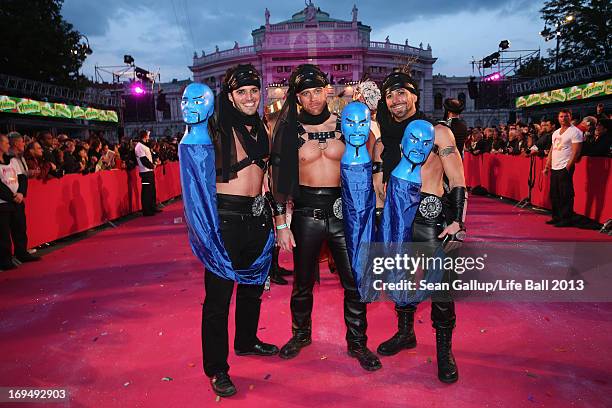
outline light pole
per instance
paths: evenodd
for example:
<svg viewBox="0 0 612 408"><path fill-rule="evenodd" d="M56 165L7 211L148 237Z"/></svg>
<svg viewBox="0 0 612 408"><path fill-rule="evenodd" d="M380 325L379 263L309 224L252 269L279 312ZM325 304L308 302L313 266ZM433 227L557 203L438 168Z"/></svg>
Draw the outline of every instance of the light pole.
<svg viewBox="0 0 612 408"><path fill-rule="evenodd" d="M565 26L575 21L575 17L570 14L561 19L556 21L554 31L545 25L543 30L539 33L544 39L545 41L549 41L556 38L555 61L555 72L558 72L559 62L559 52L560 38L562 35L562 31Z"/></svg>

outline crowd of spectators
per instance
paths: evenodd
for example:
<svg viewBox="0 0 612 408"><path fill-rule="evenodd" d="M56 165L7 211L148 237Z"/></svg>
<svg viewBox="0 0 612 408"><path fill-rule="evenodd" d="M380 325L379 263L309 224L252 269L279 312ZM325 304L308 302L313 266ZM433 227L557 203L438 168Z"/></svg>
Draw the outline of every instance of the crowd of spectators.
<svg viewBox="0 0 612 408"><path fill-rule="evenodd" d="M28 167L28 177L36 179L45 180L52 178L59 178L67 174L79 173L84 175L100 171L119 169L125 169L130 170L136 167L136 158L134 150L138 140L134 139L125 139L119 143L111 143L103 138L102 133L94 133L86 140L71 138L65 134L54 135L51 131L42 131L33 136L11 132L8 135L11 145L12 154L19 157L23 155ZM163 164L168 161L178 161L178 138L167 138L157 140L152 139L149 143L155 164Z"/></svg>
<svg viewBox="0 0 612 408"><path fill-rule="evenodd" d="M468 136L465 141L464 150L474 155L485 153L547 157L551 146L553 133L558 127L556 119L544 118L538 123L532 123L528 124L519 122L489 127L476 127L468 129ZM583 132L584 142L582 149L582 156L594 156L607 157L612 155L612 137L611 130L612 120L598 107L597 113L592 116L587 116L581 119L573 119L573 124Z"/></svg>

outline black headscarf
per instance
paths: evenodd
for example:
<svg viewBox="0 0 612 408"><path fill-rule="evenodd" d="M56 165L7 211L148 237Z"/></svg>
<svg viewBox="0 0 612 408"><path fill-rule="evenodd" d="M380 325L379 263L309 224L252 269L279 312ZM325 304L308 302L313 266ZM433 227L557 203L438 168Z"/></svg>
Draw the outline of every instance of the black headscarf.
<svg viewBox="0 0 612 408"><path fill-rule="evenodd" d="M407 125L411 122L418 119L426 120L433 124L419 109L418 98L415 103L416 113L412 116L398 123L393 117L386 104L386 96L388 93L401 88L404 88L418 97L419 93L417 83L411 76L403 72L393 72L387 76L383 82L381 90L382 96L378 103L377 114L377 118L381 131L381 138L384 148L381 156L383 164L383 181L386 182L389 178L390 174L400 161L401 157L401 152L400 147L404 131Z"/></svg>
<svg viewBox="0 0 612 408"><path fill-rule="evenodd" d="M299 196L298 144L298 129L297 94L307 89L322 87L326 87L329 83L326 76L319 67L311 64L304 64L297 67L291 76L285 102L282 108L273 133L273 143L271 160L273 181L272 189L276 200L280 203ZM322 123L329 118L330 113L326 107L320 115L313 116L301 111L299 120L305 123Z"/></svg>
<svg viewBox="0 0 612 408"><path fill-rule="evenodd" d="M252 115L246 115L238 110L229 99L230 93L244 86L252 86L261 87L260 75L251 64L245 64L228 69L223 84L223 88L217 100L218 113L217 117L218 131L215 139L217 178L217 182L227 182L237 176L237 172L232 168L237 162L237 156L234 135L236 129L236 135L247 155L252 160L259 160L269 156L269 141L267 132L257 112ZM250 132L245 126L251 127Z"/></svg>

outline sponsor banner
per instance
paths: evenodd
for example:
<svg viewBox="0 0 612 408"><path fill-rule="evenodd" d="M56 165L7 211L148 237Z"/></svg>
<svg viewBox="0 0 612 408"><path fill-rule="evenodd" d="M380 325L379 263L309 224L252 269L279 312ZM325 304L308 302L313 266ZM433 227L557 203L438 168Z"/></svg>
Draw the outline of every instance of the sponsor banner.
<svg viewBox="0 0 612 408"><path fill-rule="evenodd" d="M600 96L612 94L612 78L604 81L598 81L565 88L522 96L515 99L515 108L522 108L548 104L553 103L561 103L571 101L582 100Z"/></svg>
<svg viewBox="0 0 612 408"><path fill-rule="evenodd" d="M60 103L55 103L39 101L27 98L20 98L4 95L0 95L0 113L11 113L49 117L73 119L83 119L92 121L113 122L118 123L118 116L116 111L112 110L106 110L89 107L84 107Z"/></svg>

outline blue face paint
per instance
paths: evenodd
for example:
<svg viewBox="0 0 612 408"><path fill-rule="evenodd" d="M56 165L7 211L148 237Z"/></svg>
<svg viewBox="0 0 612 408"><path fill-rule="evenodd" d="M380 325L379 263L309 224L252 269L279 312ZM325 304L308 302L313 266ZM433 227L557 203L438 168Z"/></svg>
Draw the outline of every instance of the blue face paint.
<svg viewBox="0 0 612 408"><path fill-rule="evenodd" d="M435 132L432 124L423 120L416 120L409 123L404 132L401 145L402 149L402 159L392 173L395 177L421 184L421 178L420 173L422 164L426 161L434 145Z"/></svg>
<svg viewBox="0 0 612 408"><path fill-rule="evenodd" d="M192 83L186 87L181 100L181 109L184 122L188 125L186 133L180 143L189 144L212 144L212 140L209 136L207 123L209 118L214 112L214 95L211 89L207 85L199 83Z"/></svg>
<svg viewBox="0 0 612 408"><path fill-rule="evenodd" d="M369 154L365 146L369 136L371 121L371 115L367 106L360 102L352 102L346 105L341 114L341 129L346 142L345 152L341 160L342 163L349 164L353 164L366 163L371 161Z"/></svg>
<svg viewBox="0 0 612 408"><path fill-rule="evenodd" d="M406 127L402 141L402 151L407 160L416 165L423 164L426 160L433 147L434 141L434 128L432 124L423 120L415 120Z"/></svg>

